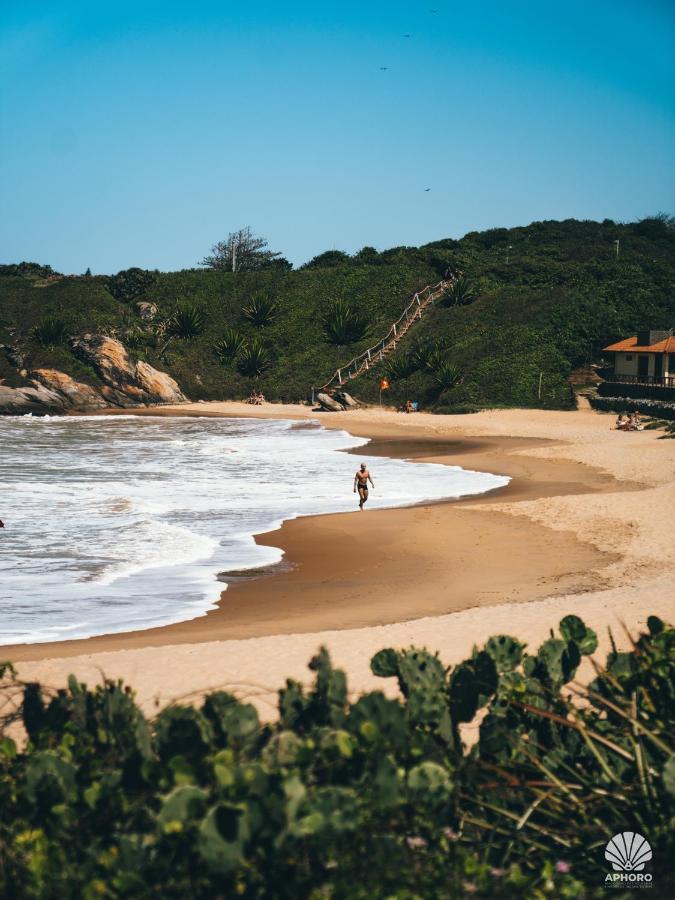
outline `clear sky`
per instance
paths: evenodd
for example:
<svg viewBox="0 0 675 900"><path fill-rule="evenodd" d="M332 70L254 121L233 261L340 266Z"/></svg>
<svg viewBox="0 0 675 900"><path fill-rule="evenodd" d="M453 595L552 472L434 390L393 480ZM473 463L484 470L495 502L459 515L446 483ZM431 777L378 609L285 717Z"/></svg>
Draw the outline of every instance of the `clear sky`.
<svg viewBox="0 0 675 900"><path fill-rule="evenodd" d="M630 220L660 211L675 212L675 4L666 0L484 0L409 2L199 2L69 2L2 0L0 14L0 261L40 261L64 272L112 272L134 265L171 270L195 265L215 241L248 224L297 264L324 250L418 244L479 229L566 217Z"/></svg>

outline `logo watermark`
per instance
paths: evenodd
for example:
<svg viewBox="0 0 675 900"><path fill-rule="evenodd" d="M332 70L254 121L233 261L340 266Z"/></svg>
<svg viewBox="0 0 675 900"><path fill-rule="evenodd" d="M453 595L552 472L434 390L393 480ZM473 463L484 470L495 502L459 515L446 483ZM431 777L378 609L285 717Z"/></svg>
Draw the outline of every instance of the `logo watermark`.
<svg viewBox="0 0 675 900"><path fill-rule="evenodd" d="M650 844L644 836L636 832L626 831L614 835L606 845L604 855L606 860L611 864L613 871L605 876L605 887L636 888L652 888L652 873L644 871L646 863L652 859L652 852Z"/></svg>

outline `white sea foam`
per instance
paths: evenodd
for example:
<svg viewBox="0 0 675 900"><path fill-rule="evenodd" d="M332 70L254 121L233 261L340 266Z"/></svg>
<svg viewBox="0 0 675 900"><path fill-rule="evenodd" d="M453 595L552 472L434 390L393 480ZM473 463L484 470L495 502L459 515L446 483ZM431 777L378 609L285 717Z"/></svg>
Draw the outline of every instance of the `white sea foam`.
<svg viewBox="0 0 675 900"><path fill-rule="evenodd" d="M335 451L365 446L368 440L320 427L300 427L294 422L199 418L146 418L130 416L61 417L7 417L0 420L0 516L7 526L0 534L0 644L49 641L154 627L197 617L214 607L223 588L218 573L271 565L282 558L278 548L256 545L254 535L281 527L282 521L304 515L355 510L352 477L361 458L369 464L377 481L368 508L382 508L480 493L507 484L508 478L445 466L353 455Z"/></svg>

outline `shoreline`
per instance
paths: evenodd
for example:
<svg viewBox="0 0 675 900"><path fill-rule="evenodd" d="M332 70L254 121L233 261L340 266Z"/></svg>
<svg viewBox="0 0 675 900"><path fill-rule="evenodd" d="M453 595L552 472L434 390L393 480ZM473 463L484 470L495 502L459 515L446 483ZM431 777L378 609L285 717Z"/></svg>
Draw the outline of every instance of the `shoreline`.
<svg viewBox="0 0 675 900"><path fill-rule="evenodd" d="M339 451L455 466L510 477L510 484L482 493L454 499L421 502L410 506L368 511L365 520L353 520L358 511L301 516L284 521L280 528L254 535L257 544L279 548L284 555L277 565L243 573L223 571L216 576L225 584L216 608L196 617L160 626L59 641L5 645L4 651L15 661L65 657L115 650L219 640L238 640L264 636L384 625L504 602L526 602L561 593L580 593L602 584L602 569L615 558L585 544L572 534L555 535L556 558L551 558L551 536L525 520L515 521L505 513L483 509L491 504L541 499L550 496L632 488L594 469L567 463L514 455L548 446L552 442L540 439L450 439L441 435L402 435L392 426L379 430L366 446ZM398 534L425 533L427 546L416 546L410 559L396 558ZM476 550L491 545L500 547L498 566L487 568ZM324 562L333 552L338 561L330 578L326 577ZM174 413L161 408L144 411L140 415L170 416ZM452 547L445 547L444 533L453 533ZM480 509L458 511L470 504L479 504ZM420 587L420 568L425 572L424 585Z"/></svg>
<svg viewBox="0 0 675 900"><path fill-rule="evenodd" d="M7 647L0 657L17 662L18 677L61 688L70 673L90 684L117 677L134 687L141 705L150 715L166 703L194 700L208 691L223 687L254 703L264 718L274 718L277 690L289 676L307 684L312 678L306 664L321 644L328 648L336 664L347 671L351 692L377 689L396 694L396 684L373 677L368 660L382 646L425 646L448 664L461 661L493 634L511 634L535 648L565 614L579 614L599 635L598 659L609 649L609 627L620 650L630 645L626 632L644 628L648 614L675 620L675 551L671 523L675 499L675 441L659 441L656 431L625 434L612 431L613 417L591 411L494 410L468 416L399 415L382 409L318 416L306 407L271 406L252 409L240 403L214 403L142 411L146 415L220 415L296 419L319 418L322 424L374 439L368 454L391 453L396 446L430 455L414 457L439 463L444 445L452 450L451 463L513 477L511 484L490 494L447 503L292 520L270 535L270 542L285 549L289 563L298 548L305 556L293 570L235 585L212 615L161 629L68 642ZM463 609L451 610L437 602L450 571L455 595L459 577L474 596L487 569L496 579L498 591L477 604L473 595ZM379 572L372 560L335 556L335 547L363 549L368 539L378 556ZM294 616L281 603L265 622L264 608L271 591L296 603ZM327 567L319 552L321 547L331 547L336 564ZM514 584L509 566L528 576L526 584ZM315 583L308 577L302 590L297 579L313 565ZM457 557L454 569L443 565L450 548ZM585 662L578 678L593 677L590 663ZM510 551L519 542L524 551L517 560Z"/></svg>

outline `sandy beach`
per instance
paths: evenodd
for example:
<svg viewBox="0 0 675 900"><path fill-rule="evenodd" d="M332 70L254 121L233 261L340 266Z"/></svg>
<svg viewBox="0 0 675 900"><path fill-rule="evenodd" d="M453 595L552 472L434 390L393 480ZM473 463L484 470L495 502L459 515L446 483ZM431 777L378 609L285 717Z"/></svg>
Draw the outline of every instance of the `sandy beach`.
<svg viewBox="0 0 675 900"><path fill-rule="evenodd" d="M307 407L213 402L147 410L144 414L318 418L322 424L372 439L367 454L411 458L511 476L509 486L490 494L449 503L297 519L257 539L285 550L281 568L263 578L232 577L217 609L203 617L167 627L74 641L5 647L0 655L17 663L20 677L59 686L71 671L89 684L105 676L130 682L147 710L224 685L254 700L265 716L273 715L276 692L288 676L307 681L307 661L321 643L329 647L336 662L347 670L352 691L383 685L367 668L371 655L383 646L423 645L438 651L447 665L458 661L494 633L511 633L535 646L565 613L577 613L600 633L600 654L608 647L607 628L625 645L624 625L635 632L651 613L672 620L675 615L675 539L671 516L675 505L675 444L654 431L625 434L612 430L613 417L582 408L574 412L527 410L488 411L468 416L404 415L377 409L318 415Z"/></svg>

